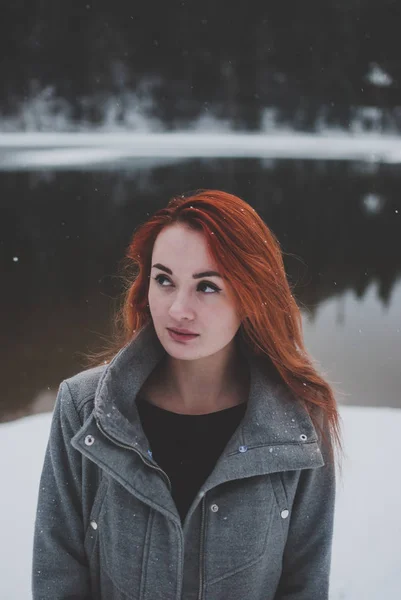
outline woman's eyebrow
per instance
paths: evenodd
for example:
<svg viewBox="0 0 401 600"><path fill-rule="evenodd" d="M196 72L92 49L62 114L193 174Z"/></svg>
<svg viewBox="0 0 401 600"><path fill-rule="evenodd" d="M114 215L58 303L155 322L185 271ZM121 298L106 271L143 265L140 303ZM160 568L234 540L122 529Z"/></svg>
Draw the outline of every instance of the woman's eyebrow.
<svg viewBox="0 0 401 600"><path fill-rule="evenodd" d="M196 279L204 277L216 276L221 278L221 276L218 272L214 271L206 271L202 272L193 274L192 278ZM171 275L173 274L171 269L159 263L155 263L152 268L157 268L166 272Z"/></svg>

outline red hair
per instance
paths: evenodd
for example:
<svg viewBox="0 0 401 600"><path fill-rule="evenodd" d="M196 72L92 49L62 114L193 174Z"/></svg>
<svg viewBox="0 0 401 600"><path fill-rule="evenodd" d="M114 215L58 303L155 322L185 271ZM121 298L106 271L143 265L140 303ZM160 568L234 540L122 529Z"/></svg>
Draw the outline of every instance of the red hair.
<svg viewBox="0 0 401 600"><path fill-rule="evenodd" d="M211 254L223 277L227 277L241 321L241 333L252 352L266 362L266 369L271 363L294 396L294 401L299 401L311 417L312 421L327 442L333 441L341 448L339 417L336 400L330 385L318 372L304 346L301 314L288 283L279 242L255 210L247 203L234 195L219 190L203 190L187 197L181 196L172 198L166 207L158 211L135 230L127 252L128 264L136 270L135 278L130 277L123 306L116 320L122 327L121 335L114 349L103 355L109 358L120 348L131 340L139 330L151 320L148 304L148 291L153 247L158 234L166 227L176 223L183 223L195 230L203 232ZM330 435L330 440L325 436L321 424L322 410ZM333 459L332 446L330 442L330 455Z"/></svg>

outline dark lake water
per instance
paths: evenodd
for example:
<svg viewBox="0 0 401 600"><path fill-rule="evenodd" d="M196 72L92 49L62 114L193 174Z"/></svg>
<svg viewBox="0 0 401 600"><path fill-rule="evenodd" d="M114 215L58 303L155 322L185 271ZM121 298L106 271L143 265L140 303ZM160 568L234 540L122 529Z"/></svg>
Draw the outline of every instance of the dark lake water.
<svg viewBox="0 0 401 600"><path fill-rule="evenodd" d="M339 391L338 401L347 404L401 407L401 204L400 197L401 175L399 166L317 161L274 161L247 159L180 160L166 165L141 161L95 170L0 172L1 209L0 229L1 293L1 378L0 421L7 421L32 413L51 410L59 382L85 367L84 353L101 348L104 336L110 335L112 317L122 288L117 273L134 228L156 210L164 206L172 195L202 188L218 188L239 195L255 208L277 236L283 248L288 276L303 314L306 344L320 369Z"/></svg>

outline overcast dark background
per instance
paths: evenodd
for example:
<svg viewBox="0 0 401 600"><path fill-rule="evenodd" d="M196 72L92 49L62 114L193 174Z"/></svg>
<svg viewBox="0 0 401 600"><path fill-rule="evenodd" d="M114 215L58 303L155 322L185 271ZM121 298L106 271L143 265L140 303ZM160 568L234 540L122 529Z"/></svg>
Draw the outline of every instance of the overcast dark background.
<svg viewBox="0 0 401 600"><path fill-rule="evenodd" d="M348 394L347 402L365 406L400 406L401 311L396 308L401 292L400 169L397 161L387 164L380 154L360 160L305 160L291 160L291 145L299 141L296 131L320 131L333 126L343 129L342 143L347 146L347 133L401 133L400 49L401 11L396 1L370 0L243 2L161 0L135 3L126 1L10 1L0 4L0 267L2 288L0 299L2 345L0 355L4 391L0 400L0 421L52 408L59 382L86 366L85 354L101 348L111 332L112 316L121 298L120 264L134 229L174 195L202 188L217 188L239 195L258 211L281 243L288 277L305 318L308 344L331 378ZM160 157L101 163L58 164L50 147L39 145L48 138L40 134L31 136L38 147L24 147L26 136L3 136L4 131L71 131L97 129L119 131L191 129L197 122L200 130L219 131L220 126L249 131L265 130L276 127L288 128L288 160L276 160L218 157L160 161ZM337 315L321 323L322 314L334 301ZM9 172L1 161L9 156L20 159ZM323 140L328 148L337 137L332 133ZM79 148L79 135L70 137ZM16 138L21 148L11 146Z"/></svg>
<svg viewBox="0 0 401 600"><path fill-rule="evenodd" d="M68 124L103 122L108 98L118 95L122 120L130 92L135 92L144 112L161 119L166 129L184 125L201 114L208 113L230 120L234 128L259 129L262 110L268 106L278 108L276 118L280 124L290 124L298 130L314 130L322 119L332 125L347 126L357 107L376 106L384 109L383 129L401 129L400 48L401 10L396 0L320 0L267 2L259 0L229 3L225 0L134 2L126 0L107 0L66 2L61 0L14 0L2 3L0 25L0 111L3 117L17 114L25 102L47 88L47 99L52 98L52 110L68 114ZM376 65L390 77L387 83L373 84L368 75Z"/></svg>

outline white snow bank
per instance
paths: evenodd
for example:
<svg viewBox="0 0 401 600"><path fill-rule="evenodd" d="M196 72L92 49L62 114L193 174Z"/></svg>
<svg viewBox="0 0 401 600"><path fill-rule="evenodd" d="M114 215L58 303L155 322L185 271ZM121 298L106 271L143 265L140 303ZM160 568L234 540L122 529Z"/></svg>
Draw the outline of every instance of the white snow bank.
<svg viewBox="0 0 401 600"><path fill-rule="evenodd" d="M31 598L31 568L33 532L39 481L52 416L47 413L28 417L7 424L0 424L0 470L2 482L2 488L0 496L0 598L6 600L27 600Z"/></svg>
<svg viewBox="0 0 401 600"><path fill-rule="evenodd" d="M394 600L401 595L400 569L401 565L401 479L399 475L399 457L401 453L401 410L342 406L344 444L347 456L344 461L342 478L338 480L332 572L331 600ZM38 486L51 418L50 414L43 414L0 425L0 464L3 484L0 499L0 562L2 574L0 578L0 598L7 600L27 600L31 598L30 587L33 530Z"/></svg>
<svg viewBox="0 0 401 600"><path fill-rule="evenodd" d="M401 163L401 136L372 134L350 134L336 131L319 134L298 133L291 131L283 131L279 133L259 133L221 132L214 133L182 132L160 133L132 133L128 132L66 133L0 133L0 170L37 166L47 166L96 163L101 163L130 158L153 157L199 158L222 157L238 157L278 159L349 160L389 163Z"/></svg>
<svg viewBox="0 0 401 600"><path fill-rule="evenodd" d="M401 410L388 408L341 407L343 423L344 449L347 455L344 460L342 479L338 478L331 586L331 600L395 600L401 597L401 482L399 462L401 454Z"/></svg>

